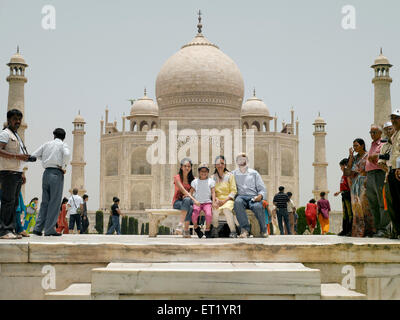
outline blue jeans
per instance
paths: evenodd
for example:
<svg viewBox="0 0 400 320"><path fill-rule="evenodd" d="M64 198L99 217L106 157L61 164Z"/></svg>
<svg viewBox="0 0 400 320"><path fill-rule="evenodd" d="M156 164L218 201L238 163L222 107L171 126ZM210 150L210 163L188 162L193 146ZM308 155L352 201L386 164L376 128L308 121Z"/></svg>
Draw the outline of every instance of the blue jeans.
<svg viewBox="0 0 400 320"><path fill-rule="evenodd" d="M186 216L184 221L191 221L193 209L193 202L191 198L187 197L183 199L178 199L174 202L173 207L173 209L179 210L183 210L187 212Z"/></svg>
<svg viewBox="0 0 400 320"><path fill-rule="evenodd" d="M289 214L287 210L287 208L277 208L277 215L278 223L281 235L284 235L285 233L283 228L282 219L284 219L285 226L287 231L287 234L290 235L291 233L290 229Z"/></svg>
<svg viewBox="0 0 400 320"><path fill-rule="evenodd" d="M119 215L112 215L112 224L110 228L107 233L108 234L113 234L115 230L119 236L121 233L120 226L120 222Z"/></svg>
<svg viewBox="0 0 400 320"><path fill-rule="evenodd" d="M76 223L77 229L79 232L81 229L81 218L80 214L76 213L78 214L71 214L69 220L69 230L73 230L74 228L75 223Z"/></svg>
<svg viewBox="0 0 400 320"><path fill-rule="evenodd" d="M265 215L265 210L263 207L261 202L255 202L251 201L252 197L246 196L237 196L234 202L234 208L241 230L245 230L250 233L250 226L247 215L245 210L250 209L255 215L259 223L260 227L262 233L266 233L267 231Z"/></svg>

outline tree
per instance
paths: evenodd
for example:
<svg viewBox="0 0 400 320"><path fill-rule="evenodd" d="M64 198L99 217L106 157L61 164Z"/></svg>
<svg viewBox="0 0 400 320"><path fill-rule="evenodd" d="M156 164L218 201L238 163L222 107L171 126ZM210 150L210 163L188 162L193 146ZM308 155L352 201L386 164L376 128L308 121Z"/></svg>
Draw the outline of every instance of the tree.
<svg viewBox="0 0 400 320"><path fill-rule="evenodd" d="M103 211L98 210L97 212L96 210L96 221L95 228L99 235L104 233L104 225L103 218L104 216Z"/></svg>

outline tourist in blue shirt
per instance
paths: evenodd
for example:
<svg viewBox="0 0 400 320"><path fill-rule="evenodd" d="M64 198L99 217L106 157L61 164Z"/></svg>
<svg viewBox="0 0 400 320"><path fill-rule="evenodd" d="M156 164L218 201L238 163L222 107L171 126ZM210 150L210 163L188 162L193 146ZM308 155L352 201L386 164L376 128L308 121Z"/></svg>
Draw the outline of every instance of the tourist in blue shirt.
<svg viewBox="0 0 400 320"><path fill-rule="evenodd" d="M234 208L241 231L240 238L248 238L250 231L250 226L246 212L246 208L253 211L260 225L261 236L265 238L268 237L265 216L265 211L261 201L266 199L266 188L259 173L255 170L248 168L248 157L243 152L237 156L236 161L239 168L233 171L235 177L237 188L237 196L234 203Z"/></svg>

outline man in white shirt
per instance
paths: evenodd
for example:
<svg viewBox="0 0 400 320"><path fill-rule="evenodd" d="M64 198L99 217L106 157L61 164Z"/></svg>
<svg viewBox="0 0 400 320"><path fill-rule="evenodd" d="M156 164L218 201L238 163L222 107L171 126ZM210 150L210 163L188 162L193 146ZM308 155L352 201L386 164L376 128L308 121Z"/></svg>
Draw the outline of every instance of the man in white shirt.
<svg viewBox="0 0 400 320"><path fill-rule="evenodd" d="M36 224L33 231L33 234L41 236L43 229L46 236L62 236L55 229L60 209L62 197L64 180L64 176L70 155L70 151L67 145L63 142L66 134L64 129L58 128L53 131L54 138L55 139L44 144L31 155L34 156L43 161L42 164L45 169L42 181L42 201Z"/></svg>
<svg viewBox="0 0 400 320"><path fill-rule="evenodd" d="M76 222L77 228L77 232L78 234L81 229L81 216L79 212L78 211L78 207L82 212L83 208L83 199L78 194L78 189L74 187L73 191L73 195L69 198L68 202L67 207L69 211L69 233L73 234L74 232L74 226Z"/></svg>

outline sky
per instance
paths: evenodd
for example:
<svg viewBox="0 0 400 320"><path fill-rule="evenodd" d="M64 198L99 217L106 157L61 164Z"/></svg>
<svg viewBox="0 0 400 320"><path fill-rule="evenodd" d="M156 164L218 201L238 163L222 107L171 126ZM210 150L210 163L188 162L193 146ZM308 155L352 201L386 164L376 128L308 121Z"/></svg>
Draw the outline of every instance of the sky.
<svg viewBox="0 0 400 320"><path fill-rule="evenodd" d="M203 34L236 62L243 75L245 86L245 99L251 97L253 86L267 105L272 115L277 114L279 127L283 120L290 122L290 110L293 106L300 123L300 206L312 199L314 147L313 123L319 112L326 121L329 200L335 210L341 209L341 200L332 196L338 190L341 173L337 162L348 155L348 150L355 138L363 138L370 147L369 127L373 122L374 98L372 80L374 73L370 67L379 53L380 47L393 65L391 93L393 109L399 106L400 44L398 40L400 3L396 0L371 1L361 0L335 1L305 0L301 1L235 0L202 1L182 0L114 1L0 0L0 113L5 120L8 100L7 63L16 50L17 45L29 66L25 73L28 79L25 89L25 119L28 124L25 141L29 151L33 151L46 141L51 140L53 128L62 127L67 131L66 143L72 148L72 122L79 111L87 123L85 129L86 188L90 198L88 208L93 211L99 207L100 143L100 121L108 104L110 112L110 121L117 120L120 129L122 115L130 113L130 99L141 98L145 86L150 97L155 98L155 79L164 62L195 36L197 31L197 11L201 9L203 16ZM26 202L35 196L41 197L41 179L43 168L37 163L30 165L27 173ZM53 31L42 28L42 7L52 5L56 12L56 26ZM352 5L355 10L355 29L344 29L341 22L346 15L341 9L346 5ZM71 183L69 170L65 178L64 194L68 195Z"/></svg>

